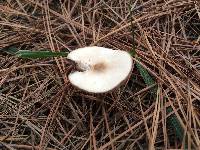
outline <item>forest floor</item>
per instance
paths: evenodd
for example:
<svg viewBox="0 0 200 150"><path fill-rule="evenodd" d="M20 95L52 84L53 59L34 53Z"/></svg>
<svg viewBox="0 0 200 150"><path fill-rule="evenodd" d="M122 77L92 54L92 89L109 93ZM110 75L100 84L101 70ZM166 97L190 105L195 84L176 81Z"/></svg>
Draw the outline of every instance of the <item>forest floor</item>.
<svg viewBox="0 0 200 150"><path fill-rule="evenodd" d="M200 149L200 3L196 0L93 0L0 0L0 149L12 149L69 150L86 149L103 150L110 149L114 150L151 149ZM11 49L38 51L45 50L67 52L83 47L94 45L131 52L135 47L135 54L133 55L134 67L130 77L124 85L106 94L92 94L84 92L72 86L67 78L70 68L64 57L40 59L23 59L9 53Z"/></svg>

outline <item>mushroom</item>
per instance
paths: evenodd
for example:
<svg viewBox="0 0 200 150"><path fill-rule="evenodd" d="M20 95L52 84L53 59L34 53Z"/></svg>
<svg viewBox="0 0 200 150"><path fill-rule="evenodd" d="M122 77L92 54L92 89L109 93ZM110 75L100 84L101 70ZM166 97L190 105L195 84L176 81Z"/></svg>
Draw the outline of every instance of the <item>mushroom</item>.
<svg viewBox="0 0 200 150"><path fill-rule="evenodd" d="M104 93L110 91L119 86L122 82L126 80L130 73L132 69L133 62L131 57L129 53L124 51L118 50L113 50L108 48L100 47L92 46L94 47L86 47L77 49L73 51L68 54L67 58L75 62L79 70L72 72L68 75L69 80L71 84L78 88L88 92L95 93Z"/></svg>

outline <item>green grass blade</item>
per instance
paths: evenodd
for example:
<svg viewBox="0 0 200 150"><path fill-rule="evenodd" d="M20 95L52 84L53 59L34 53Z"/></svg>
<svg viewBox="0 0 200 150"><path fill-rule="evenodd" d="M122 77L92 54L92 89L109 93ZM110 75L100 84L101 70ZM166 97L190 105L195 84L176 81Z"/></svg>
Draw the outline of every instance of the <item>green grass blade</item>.
<svg viewBox="0 0 200 150"><path fill-rule="evenodd" d="M43 58L58 57L60 56L67 57L68 53L64 52L59 52L43 51L34 51L24 50L20 50L18 51L14 54L18 57L23 58L35 59L39 58Z"/></svg>
<svg viewBox="0 0 200 150"><path fill-rule="evenodd" d="M184 131L180 123L176 117L176 116L177 115L173 114L169 117L168 121L173 127L177 136L179 140L183 142L184 138L183 140ZM172 107L168 107L167 109L167 113L169 113L173 111ZM186 143L185 144L185 149L187 149L187 147L188 147ZM186 138L185 141L187 138L186 136Z"/></svg>
<svg viewBox="0 0 200 150"><path fill-rule="evenodd" d="M172 125L173 125L177 135L179 139L182 139L182 136L183 130L179 122L176 121L178 120L174 118L176 118L175 114L174 114L170 116L169 119ZM172 112L174 110L170 107L168 107L167 110L168 113Z"/></svg>
<svg viewBox="0 0 200 150"><path fill-rule="evenodd" d="M155 83L153 79L150 75L147 70L138 63L136 61L136 66L140 73L146 85L150 86L154 84ZM131 10L131 6L129 5L130 16L131 20L131 26L132 42L132 49L130 53L130 55L134 57L139 61L140 61L138 57L136 52L135 39L135 28L133 24L133 20L132 18L133 14Z"/></svg>
<svg viewBox="0 0 200 150"><path fill-rule="evenodd" d="M150 75L147 70L138 63L136 63L136 66L139 71L139 72L143 79L146 85L150 86L156 83L154 81L153 79Z"/></svg>
<svg viewBox="0 0 200 150"><path fill-rule="evenodd" d="M0 51L2 51L12 55L14 55L18 50L16 47L12 46L8 47L6 47L1 49Z"/></svg>
<svg viewBox="0 0 200 150"><path fill-rule="evenodd" d="M181 142L183 139L184 132L179 121L178 120L175 115L173 115L169 118L168 122L172 125L175 130L176 134ZM155 84L155 82L151 76L148 72L143 66L136 62L136 66L146 85L150 86L154 84ZM134 41L135 35L135 26L134 28L132 21L133 23L132 16L133 16L130 5L129 6L130 15L131 21L131 30L133 41L132 46L133 44L132 48L131 53L130 51L131 56L135 57L139 62L140 60L137 55L135 45L135 39ZM155 96L156 94L157 88L155 88L150 92L153 93ZM172 110L172 109L170 106L167 110L167 112L171 112ZM187 148L187 145L184 146Z"/></svg>

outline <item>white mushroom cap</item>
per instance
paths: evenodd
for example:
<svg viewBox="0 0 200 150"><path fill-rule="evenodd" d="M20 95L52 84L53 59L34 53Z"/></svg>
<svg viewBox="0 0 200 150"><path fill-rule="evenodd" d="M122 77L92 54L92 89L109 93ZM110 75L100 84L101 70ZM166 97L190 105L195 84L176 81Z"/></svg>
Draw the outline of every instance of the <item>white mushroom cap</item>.
<svg viewBox="0 0 200 150"><path fill-rule="evenodd" d="M75 86L83 90L94 93L102 93L107 92L115 88L127 78L131 71L133 62L131 57L130 54L124 51L118 50L114 50L107 48L93 46L95 47L86 47L77 49L69 53L67 58L76 62L78 66L82 71L83 72L77 71L70 73L68 77L70 82Z"/></svg>

